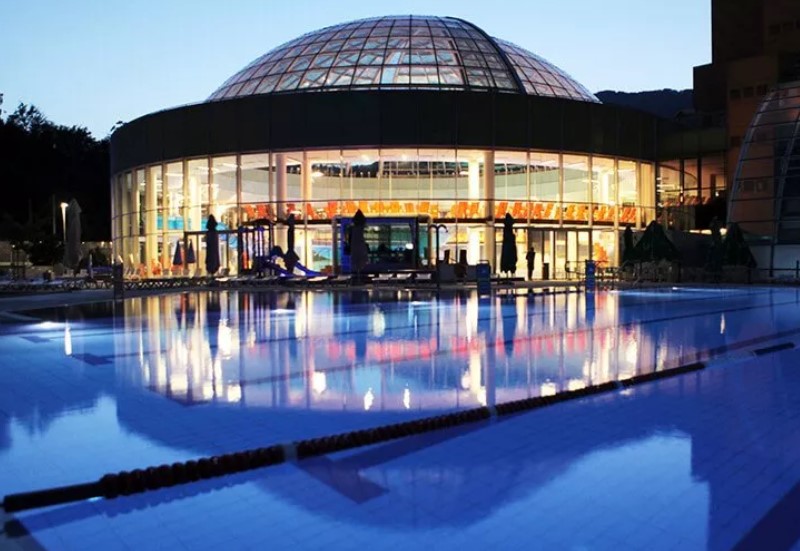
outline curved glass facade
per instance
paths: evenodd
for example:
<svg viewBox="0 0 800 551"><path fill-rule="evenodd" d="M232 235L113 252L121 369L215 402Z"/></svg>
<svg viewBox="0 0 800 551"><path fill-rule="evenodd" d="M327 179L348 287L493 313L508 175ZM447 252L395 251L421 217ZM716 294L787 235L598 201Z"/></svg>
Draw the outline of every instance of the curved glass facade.
<svg viewBox="0 0 800 551"><path fill-rule="evenodd" d="M511 43L492 38L473 24L459 19L442 17L395 16L359 20L314 31L282 45L255 60L228 80L208 98L214 100L259 94L312 90L424 88L456 90L489 90L566 98L591 102L600 102L595 96L565 73L545 60Z"/></svg>
<svg viewBox="0 0 800 551"><path fill-rule="evenodd" d="M777 244L800 244L800 82L780 86L766 95L756 114L746 135L742 148L729 205L729 221L738 223L746 234Z"/></svg>
<svg viewBox="0 0 800 551"><path fill-rule="evenodd" d="M498 267L503 217L509 212L516 219L519 275L525 275L525 252L531 245L537 251L534 276L569 277L583 260L592 258L607 266L615 265L619 257L619 230L625 226L642 227L655 217L655 171L652 164L635 160L557 152L414 148L382 149L362 148L265 152L185 159L141 167L114 176L112 184L114 250L121 254L127 270L143 277L171 274L203 274L205 248L203 232L208 215L214 214L223 230L222 264L231 274L236 273L239 242L235 229L256 219L275 226L276 244L285 242L285 219L290 212L297 218L295 248L303 264L315 270L328 271L332 268L333 220L361 209L369 217L417 217L448 228L440 233L440 258L446 254L455 261L464 250L471 265L485 259ZM191 245L195 263L186 264L186 249L180 263L175 262L176 243ZM424 250L423 265L431 265L437 256L431 245Z"/></svg>

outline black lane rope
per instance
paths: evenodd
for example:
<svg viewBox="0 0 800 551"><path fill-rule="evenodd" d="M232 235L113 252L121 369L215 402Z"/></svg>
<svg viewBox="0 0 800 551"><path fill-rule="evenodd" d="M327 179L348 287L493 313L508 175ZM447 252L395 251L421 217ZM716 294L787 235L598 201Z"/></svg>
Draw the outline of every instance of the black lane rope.
<svg viewBox="0 0 800 551"><path fill-rule="evenodd" d="M514 414L576 399L613 391L704 369L705 363L698 362L667 370L639 375L623 380L608 382L547 396L532 397L491 406L485 406L431 417L311 439L187 461L107 474L97 481L28 492L5 495L2 504L5 512L14 512L95 498L110 499L226 475L364 446L469 423L484 421L496 417Z"/></svg>

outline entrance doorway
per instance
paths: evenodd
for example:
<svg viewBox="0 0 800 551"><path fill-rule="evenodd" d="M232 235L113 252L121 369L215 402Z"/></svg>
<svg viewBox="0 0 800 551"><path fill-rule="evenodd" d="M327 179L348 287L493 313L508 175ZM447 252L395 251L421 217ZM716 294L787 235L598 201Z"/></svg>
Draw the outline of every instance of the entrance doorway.
<svg viewBox="0 0 800 551"><path fill-rule="evenodd" d="M604 268L616 263L615 258L617 233L614 229L593 230L588 228L572 229L559 228L545 229L528 229L528 243L536 249L536 255L534 265L534 279L579 279L584 270L584 261L591 259L597 261Z"/></svg>

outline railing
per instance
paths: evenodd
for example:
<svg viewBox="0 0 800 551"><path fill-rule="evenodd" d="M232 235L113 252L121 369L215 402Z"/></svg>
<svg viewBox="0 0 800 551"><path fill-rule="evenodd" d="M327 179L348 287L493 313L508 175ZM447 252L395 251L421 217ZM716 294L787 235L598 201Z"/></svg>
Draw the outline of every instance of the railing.
<svg viewBox="0 0 800 551"><path fill-rule="evenodd" d="M330 221L336 216L352 216L360 209L365 216L405 216L428 215L435 221L444 222L502 220L508 212L517 222L534 222L554 224L565 223L569 224L628 225L644 225L648 220L643 220L646 209L632 205L621 206L593 203L553 202L541 201L516 201L496 200L492 203L484 200L396 200L340 200L274 203L249 203L241 205L242 222L260 219L276 220L285 218L290 213L294 214L297 220L320 221Z"/></svg>

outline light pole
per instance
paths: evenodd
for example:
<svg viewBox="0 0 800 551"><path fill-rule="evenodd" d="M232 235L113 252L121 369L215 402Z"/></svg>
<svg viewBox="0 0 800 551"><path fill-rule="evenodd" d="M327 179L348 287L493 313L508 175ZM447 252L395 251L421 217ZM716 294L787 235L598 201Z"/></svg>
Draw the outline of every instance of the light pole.
<svg viewBox="0 0 800 551"><path fill-rule="evenodd" d="M61 202L60 205L62 213L62 236L63 242L66 242L66 208L68 207L68 203L64 202Z"/></svg>

